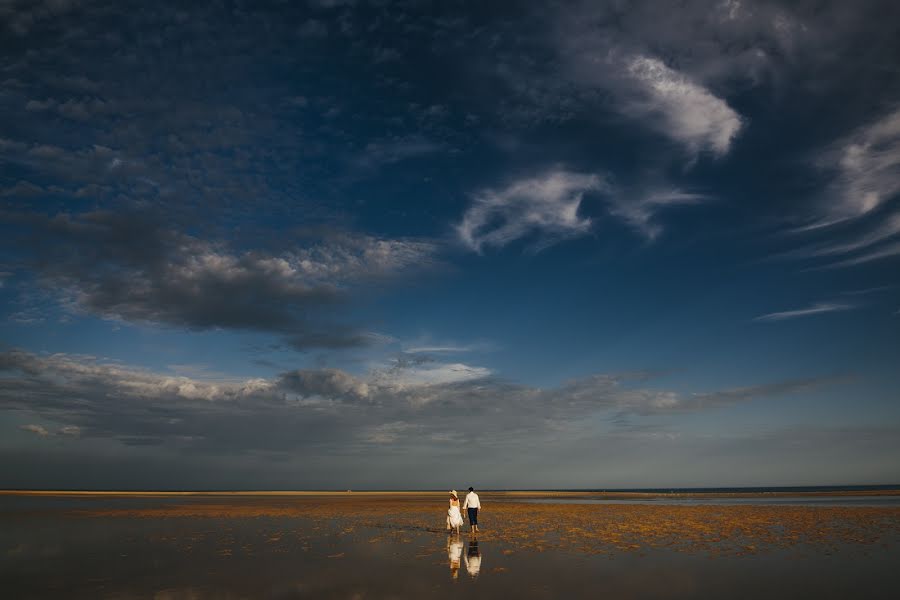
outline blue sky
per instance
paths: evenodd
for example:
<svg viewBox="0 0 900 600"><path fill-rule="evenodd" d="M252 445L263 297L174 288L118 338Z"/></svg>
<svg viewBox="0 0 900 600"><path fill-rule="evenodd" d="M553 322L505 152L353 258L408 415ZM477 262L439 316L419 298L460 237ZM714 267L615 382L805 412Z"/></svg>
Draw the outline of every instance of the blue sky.
<svg viewBox="0 0 900 600"><path fill-rule="evenodd" d="M0 3L0 311L0 487L265 488L625 487L895 483L900 469L900 270L900 46L895 3L687 1L662 16L654 2L454 3L326 1L133 5L48 1Z"/></svg>

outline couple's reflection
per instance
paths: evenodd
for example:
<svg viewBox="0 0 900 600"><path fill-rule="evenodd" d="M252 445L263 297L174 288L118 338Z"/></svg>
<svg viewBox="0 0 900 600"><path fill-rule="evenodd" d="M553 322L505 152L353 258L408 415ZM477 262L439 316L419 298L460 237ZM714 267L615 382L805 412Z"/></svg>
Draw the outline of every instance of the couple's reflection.
<svg viewBox="0 0 900 600"><path fill-rule="evenodd" d="M453 580L458 578L461 564L461 560L464 560L467 573L473 578L478 576L480 572L482 557L477 538L470 539L468 543L468 547L464 557L463 556L464 542L456 536L449 536L447 543L448 559Z"/></svg>

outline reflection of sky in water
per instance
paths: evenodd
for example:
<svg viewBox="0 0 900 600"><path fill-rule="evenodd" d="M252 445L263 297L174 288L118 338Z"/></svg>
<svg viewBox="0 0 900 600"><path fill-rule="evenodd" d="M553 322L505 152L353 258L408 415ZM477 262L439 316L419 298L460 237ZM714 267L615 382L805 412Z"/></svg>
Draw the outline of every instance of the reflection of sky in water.
<svg viewBox="0 0 900 600"><path fill-rule="evenodd" d="M871 596L859 590L895 590L900 583L896 547L830 549L834 554L774 552L756 556L715 558L647 549L604 556L541 547L527 535L514 545L497 534L502 525L477 537L446 535L440 522L434 529L393 527L386 521L365 526L349 518L315 520L303 517L207 518L106 518L70 517L45 505L29 512L0 511L0 578L3 598L126 598L195 599L244 597L293 598L452 598L475 590L464 586L478 585L477 597L545 598L594 596L600 588L608 597L696 597L700 589L708 597L730 597L736 589L747 597L764 596L774 598ZM489 556L487 567L482 560L487 548Z"/></svg>

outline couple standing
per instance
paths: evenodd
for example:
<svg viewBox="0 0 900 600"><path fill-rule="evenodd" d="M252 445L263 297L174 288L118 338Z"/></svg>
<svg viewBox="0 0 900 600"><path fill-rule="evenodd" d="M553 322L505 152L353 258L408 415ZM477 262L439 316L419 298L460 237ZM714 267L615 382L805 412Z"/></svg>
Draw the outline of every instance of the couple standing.
<svg viewBox="0 0 900 600"><path fill-rule="evenodd" d="M470 524L470 531L474 533L478 532L478 511L481 506L479 496L471 486L467 494L462 508L467 510ZM459 528L463 523L463 518L461 513L459 500L456 491L452 489L450 496L447 520L447 530L456 529L456 533L459 534Z"/></svg>

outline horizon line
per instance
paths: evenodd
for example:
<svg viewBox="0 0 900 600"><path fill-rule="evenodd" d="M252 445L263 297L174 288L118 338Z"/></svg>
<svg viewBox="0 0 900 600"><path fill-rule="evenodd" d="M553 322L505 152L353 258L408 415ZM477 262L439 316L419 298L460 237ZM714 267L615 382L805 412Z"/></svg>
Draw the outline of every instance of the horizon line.
<svg viewBox="0 0 900 600"><path fill-rule="evenodd" d="M447 493L448 490L429 488L420 489L404 488L361 488L357 489L347 488L284 490L250 489L80 489L22 488L0 488L0 495L172 495L272 495L359 494L422 493ZM733 486L657 487L613 488L476 488L476 491L500 493L654 493L695 492L732 490L736 491L799 490L823 490L841 491L833 488L885 490L893 490L900 491L900 482L889 484L838 484L761 486L755 485Z"/></svg>

